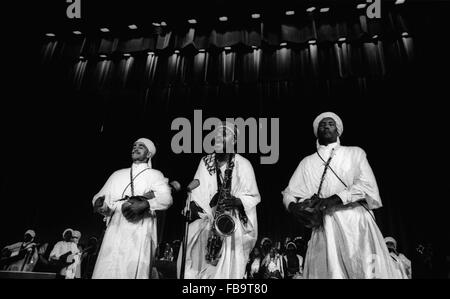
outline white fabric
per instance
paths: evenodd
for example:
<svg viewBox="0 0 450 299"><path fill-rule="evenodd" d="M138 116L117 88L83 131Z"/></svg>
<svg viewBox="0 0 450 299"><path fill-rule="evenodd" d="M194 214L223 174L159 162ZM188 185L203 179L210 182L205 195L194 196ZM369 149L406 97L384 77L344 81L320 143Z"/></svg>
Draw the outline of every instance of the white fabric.
<svg viewBox="0 0 450 299"><path fill-rule="evenodd" d="M72 257L75 261L74 263L68 266L61 269L60 274L61 275L66 277L67 278L73 278L73 276L71 276L73 269L77 267L78 263L78 258L76 258L80 252L77 246L74 242L58 241L60 242L57 242L49 255L50 259L58 259L64 254L70 251L71 253L68 257L69 261ZM68 273L69 271L69 275L67 275Z"/></svg>
<svg viewBox="0 0 450 299"><path fill-rule="evenodd" d="M66 273L65 274L65 278L68 279L80 278L81 276L81 255L82 255L81 251L79 251L75 254L72 254L71 257L73 259L73 263L67 267Z"/></svg>
<svg viewBox="0 0 450 299"><path fill-rule="evenodd" d="M262 265L264 268L265 273L266 277L263 278L275 278L275 276L271 276L271 274L275 274L276 271L279 271L281 278L284 278L284 274L283 259L282 255L278 254L275 254L272 258L269 252L263 260Z"/></svg>
<svg viewBox="0 0 450 299"><path fill-rule="evenodd" d="M210 175L202 158L194 178L200 180L200 186L192 191L191 200L196 202L205 212L201 217L189 225L189 231L186 256L185 278L234 279L240 279L244 277L245 272L250 253L256 243L258 230L256 206L260 201L260 197L253 169L249 161L237 153L235 156L235 165L232 175L231 194L241 199L248 219L247 225L245 227L237 217L234 218L237 228L233 236L225 238L222 247L222 254L216 266L209 265L205 259L208 237L214 218L212 211L209 205L210 201L217 191L217 183L216 174ZM181 246L178 261L178 276L180 275L182 251ZM225 166L221 170L222 174L226 166Z"/></svg>
<svg viewBox="0 0 450 299"><path fill-rule="evenodd" d="M118 201L125 196L131 196L130 181L130 168L119 170L112 174L98 194L94 196L93 203L99 196L105 196L104 205L107 227L93 274L93 279L104 278L149 278L150 271L157 245L157 227L156 210L164 210L172 205L172 198L168 181L160 171L148 168L146 163L133 164L134 190L136 196L143 195L150 191L154 191L155 197L149 200L150 210L142 221L135 223L130 222L122 215L121 208L124 201ZM144 169L145 171L138 175Z"/></svg>
<svg viewBox="0 0 450 299"><path fill-rule="evenodd" d="M255 258L252 263L250 269L250 277L254 277L254 275L259 273L261 264L261 258Z"/></svg>
<svg viewBox="0 0 450 299"><path fill-rule="evenodd" d="M373 218L373 213L368 211L356 201L365 200L369 209L375 209L382 206L375 177L369 164L365 153L361 148L341 146L337 142L326 146L320 146L317 150L326 162L334 147L334 156L331 162L330 166L344 182L348 187L343 185L331 170L327 170L321 193L323 199L336 194L342 199L344 206L335 208L327 213L324 217L324 226L313 230L305 259L304 278L399 278L381 233ZM283 193L283 201L286 207L298 197L300 202L317 193L324 167L324 163L316 153L303 159L295 171L287 187Z"/></svg>
<svg viewBox="0 0 450 299"><path fill-rule="evenodd" d="M390 252L390 254L393 259L394 260L399 272L400 272L401 278L406 279L411 279L412 277L411 261L407 258L402 253L396 254L394 252Z"/></svg>
<svg viewBox="0 0 450 299"><path fill-rule="evenodd" d="M314 133L317 138L318 134L317 132L320 121L324 119L325 118L331 118L335 121L339 136L340 135L342 135L344 129L342 120L341 120L339 116L332 112L325 112L317 116L313 122L313 127Z"/></svg>

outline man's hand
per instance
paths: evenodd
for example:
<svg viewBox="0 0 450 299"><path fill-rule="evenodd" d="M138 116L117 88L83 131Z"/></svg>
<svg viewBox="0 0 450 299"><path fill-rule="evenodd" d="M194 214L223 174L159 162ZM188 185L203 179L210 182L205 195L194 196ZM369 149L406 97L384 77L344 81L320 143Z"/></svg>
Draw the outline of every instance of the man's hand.
<svg viewBox="0 0 450 299"><path fill-rule="evenodd" d="M342 204L342 201L340 197L336 195L333 195L327 198L323 198L319 199L315 207L316 208L322 212L325 213L335 206L338 206Z"/></svg>
<svg viewBox="0 0 450 299"><path fill-rule="evenodd" d="M298 221L307 227L310 228L320 227L322 224L322 218L323 216L319 209L311 208L311 202L303 202L299 203L291 202L288 208L289 212L293 214L297 221Z"/></svg>
<svg viewBox="0 0 450 299"><path fill-rule="evenodd" d="M189 220L188 218L189 223L191 223L196 220L201 218L199 214L201 213L205 213L205 212L196 202L192 201L191 201L189 206L190 214ZM186 216L187 211L185 207L182 212L183 216L188 217L187 214Z"/></svg>
<svg viewBox="0 0 450 299"><path fill-rule="evenodd" d="M126 219L131 222L135 222L141 220L145 212L149 210L149 204L147 200L143 200L138 197L131 197L128 201L122 204L122 212Z"/></svg>
<svg viewBox="0 0 450 299"><path fill-rule="evenodd" d="M238 198L234 196L230 197L232 198L226 199L224 200L221 207L219 208L222 208L226 210L234 209L235 208L240 208L238 207L242 206L242 201Z"/></svg>
<svg viewBox="0 0 450 299"><path fill-rule="evenodd" d="M156 197L155 196L155 195L153 191L150 191L146 193L142 196L144 197L148 200Z"/></svg>
<svg viewBox="0 0 450 299"><path fill-rule="evenodd" d="M95 214L96 213L100 213L100 214L104 212L104 209L102 208L104 204L105 196L100 196L95 200L93 208Z"/></svg>

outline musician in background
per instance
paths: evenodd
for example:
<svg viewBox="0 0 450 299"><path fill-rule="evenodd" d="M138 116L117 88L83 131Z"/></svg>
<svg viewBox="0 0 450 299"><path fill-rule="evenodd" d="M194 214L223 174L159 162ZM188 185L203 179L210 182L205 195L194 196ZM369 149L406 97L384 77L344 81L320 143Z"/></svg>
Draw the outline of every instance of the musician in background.
<svg viewBox="0 0 450 299"><path fill-rule="evenodd" d="M49 260L55 267L59 268L59 275L63 278L71 279L75 277L73 274L73 268L76 267L76 260L75 256L80 253L77 245L72 239L74 230L68 228L62 233L63 239L55 244L49 256Z"/></svg>
<svg viewBox="0 0 450 299"><path fill-rule="evenodd" d="M37 245L34 241L36 234L32 229L25 231L23 242L19 242L6 246L2 250L2 264L2 268L5 268L6 271L17 271L32 272L38 260L38 250Z"/></svg>
<svg viewBox="0 0 450 299"><path fill-rule="evenodd" d="M278 247L272 247L267 255L266 255L261 264L263 276L264 279L285 279L285 264L282 256L277 248Z"/></svg>
<svg viewBox="0 0 450 299"><path fill-rule="evenodd" d="M262 267L261 265L264 258L262 254L261 249L257 246L255 246L250 254L250 256L249 260L247 264L246 273L246 279L261 279L262 277L262 270L261 272Z"/></svg>
<svg viewBox="0 0 450 299"><path fill-rule="evenodd" d="M273 243L271 239L267 237L265 237L261 240L260 244L261 248L261 253L263 258L270 252Z"/></svg>
<svg viewBox="0 0 450 299"><path fill-rule="evenodd" d="M386 237L385 240L387 247L392 258L395 262L398 267L399 270L403 279L410 279L412 278L411 267L411 262L406 256L401 253L398 253L397 248L397 241L392 237Z"/></svg>
<svg viewBox="0 0 450 299"><path fill-rule="evenodd" d="M72 236L72 240L76 245L78 249L78 253L77 253L73 255L74 261L74 263L68 267L68 271L66 273L66 278L70 279L77 278L77 279L81 278L81 265L83 254L83 250L81 244L79 244L79 241L81 237L81 232L76 230L73 230Z"/></svg>
<svg viewBox="0 0 450 299"><path fill-rule="evenodd" d="M224 123L216 128L215 142L214 146L215 152L202 158L194 178L200 181L200 186L192 191L190 208L192 217L189 227L188 244L186 255L185 278L230 279L243 279L249 255L257 240L257 220L256 205L261 201L253 169L249 161L240 155L235 153L238 132L236 126L230 123ZM231 218L233 222L225 221L235 229L230 235L222 237L214 227L216 213L218 208ZM227 182L231 183L229 194L221 191ZM182 254L178 254L178 275L180 275ZM230 175L231 181L226 178ZM221 193L226 198L221 198Z"/></svg>
<svg viewBox="0 0 450 299"><path fill-rule="evenodd" d="M157 220L155 210L165 210L172 205L172 198L168 180L161 172L152 168L151 161L156 152L153 142L145 138L140 138L133 144L131 156L133 162L130 168L118 170L111 175L101 190L93 198L94 211L104 215L107 227L93 273L92 279L149 279L157 247Z"/></svg>
<svg viewBox="0 0 450 299"><path fill-rule="evenodd" d="M288 279L300 278L302 276L303 270L303 258L301 255L297 254L297 247L294 242L287 242L286 247L285 253L283 256L285 264L285 277Z"/></svg>
<svg viewBox="0 0 450 299"><path fill-rule="evenodd" d="M167 242L163 242L162 245L160 260L172 262L174 259L174 255L172 246Z"/></svg>
<svg viewBox="0 0 450 299"><path fill-rule="evenodd" d="M313 122L314 133L317 138L317 152L303 159L295 171L287 187L283 192L283 201L289 212L312 229L312 233L305 259L304 278L401 278L390 256L382 235L375 221L372 210L382 206L375 178L364 151L358 147L341 146L339 137L343 132L343 124L340 117L330 111L319 115Z"/></svg>

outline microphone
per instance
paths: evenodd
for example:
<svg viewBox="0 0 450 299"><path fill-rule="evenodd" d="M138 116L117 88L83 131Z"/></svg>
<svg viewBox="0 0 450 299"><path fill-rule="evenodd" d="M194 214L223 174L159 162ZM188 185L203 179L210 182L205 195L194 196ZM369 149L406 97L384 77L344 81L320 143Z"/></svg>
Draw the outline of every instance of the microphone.
<svg viewBox="0 0 450 299"><path fill-rule="evenodd" d="M190 192L196 188L200 185L200 181L198 179L194 179L186 188L188 193L189 192Z"/></svg>

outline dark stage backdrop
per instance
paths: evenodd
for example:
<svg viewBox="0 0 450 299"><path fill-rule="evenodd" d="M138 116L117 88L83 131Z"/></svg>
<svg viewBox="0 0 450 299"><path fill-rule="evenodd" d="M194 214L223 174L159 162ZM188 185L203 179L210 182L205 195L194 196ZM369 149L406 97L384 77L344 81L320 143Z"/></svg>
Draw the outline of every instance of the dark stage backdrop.
<svg viewBox="0 0 450 299"><path fill-rule="evenodd" d="M381 20L371 20L353 6L334 7L327 13L302 13L294 18L278 17L272 11L267 19L238 18L226 24L208 21L191 26L186 22L173 22L173 26L139 26L136 31L127 30L128 23L116 20L110 33L102 34L92 12L87 21L80 23L83 35L72 35L70 27L35 23L36 27L14 35L9 39L17 55L3 57L12 67L10 88L13 92L5 102L9 110L3 110L2 128L7 142L3 149L1 187L2 201L1 246L19 239L27 228L35 228L40 240L56 242L66 227L80 230L85 241L90 235L100 235L103 228L101 217L92 213L91 200L114 170L129 167L130 146L137 137L148 137L155 142L158 151L152 164L170 179L186 184L191 181L202 154L174 154L170 148L172 120L181 116L193 120L193 110L201 108L204 117L280 118L280 157L275 165L260 165L260 154L243 154L252 162L262 199L258 207L259 235L280 240L286 236L309 235L308 231L296 224L283 207L281 194L301 159L316 150L311 121L322 111L334 111L344 120L342 144L360 146L365 150L378 182L384 207L376 211L377 221L384 235L395 236L403 253L411 254L419 242L432 242L438 251L446 250L447 233L441 233L447 222L445 180L438 173L446 159L446 151L441 143L448 135L440 107L448 83L445 65L448 47L444 42L447 2L424 1L407 5L386 7ZM180 211L184 204L184 195L176 195L174 205L167 212L162 240L170 241L182 237L183 226ZM46 32L56 32L56 37L45 36ZM6 121L6 116L13 117L14 121Z"/></svg>

